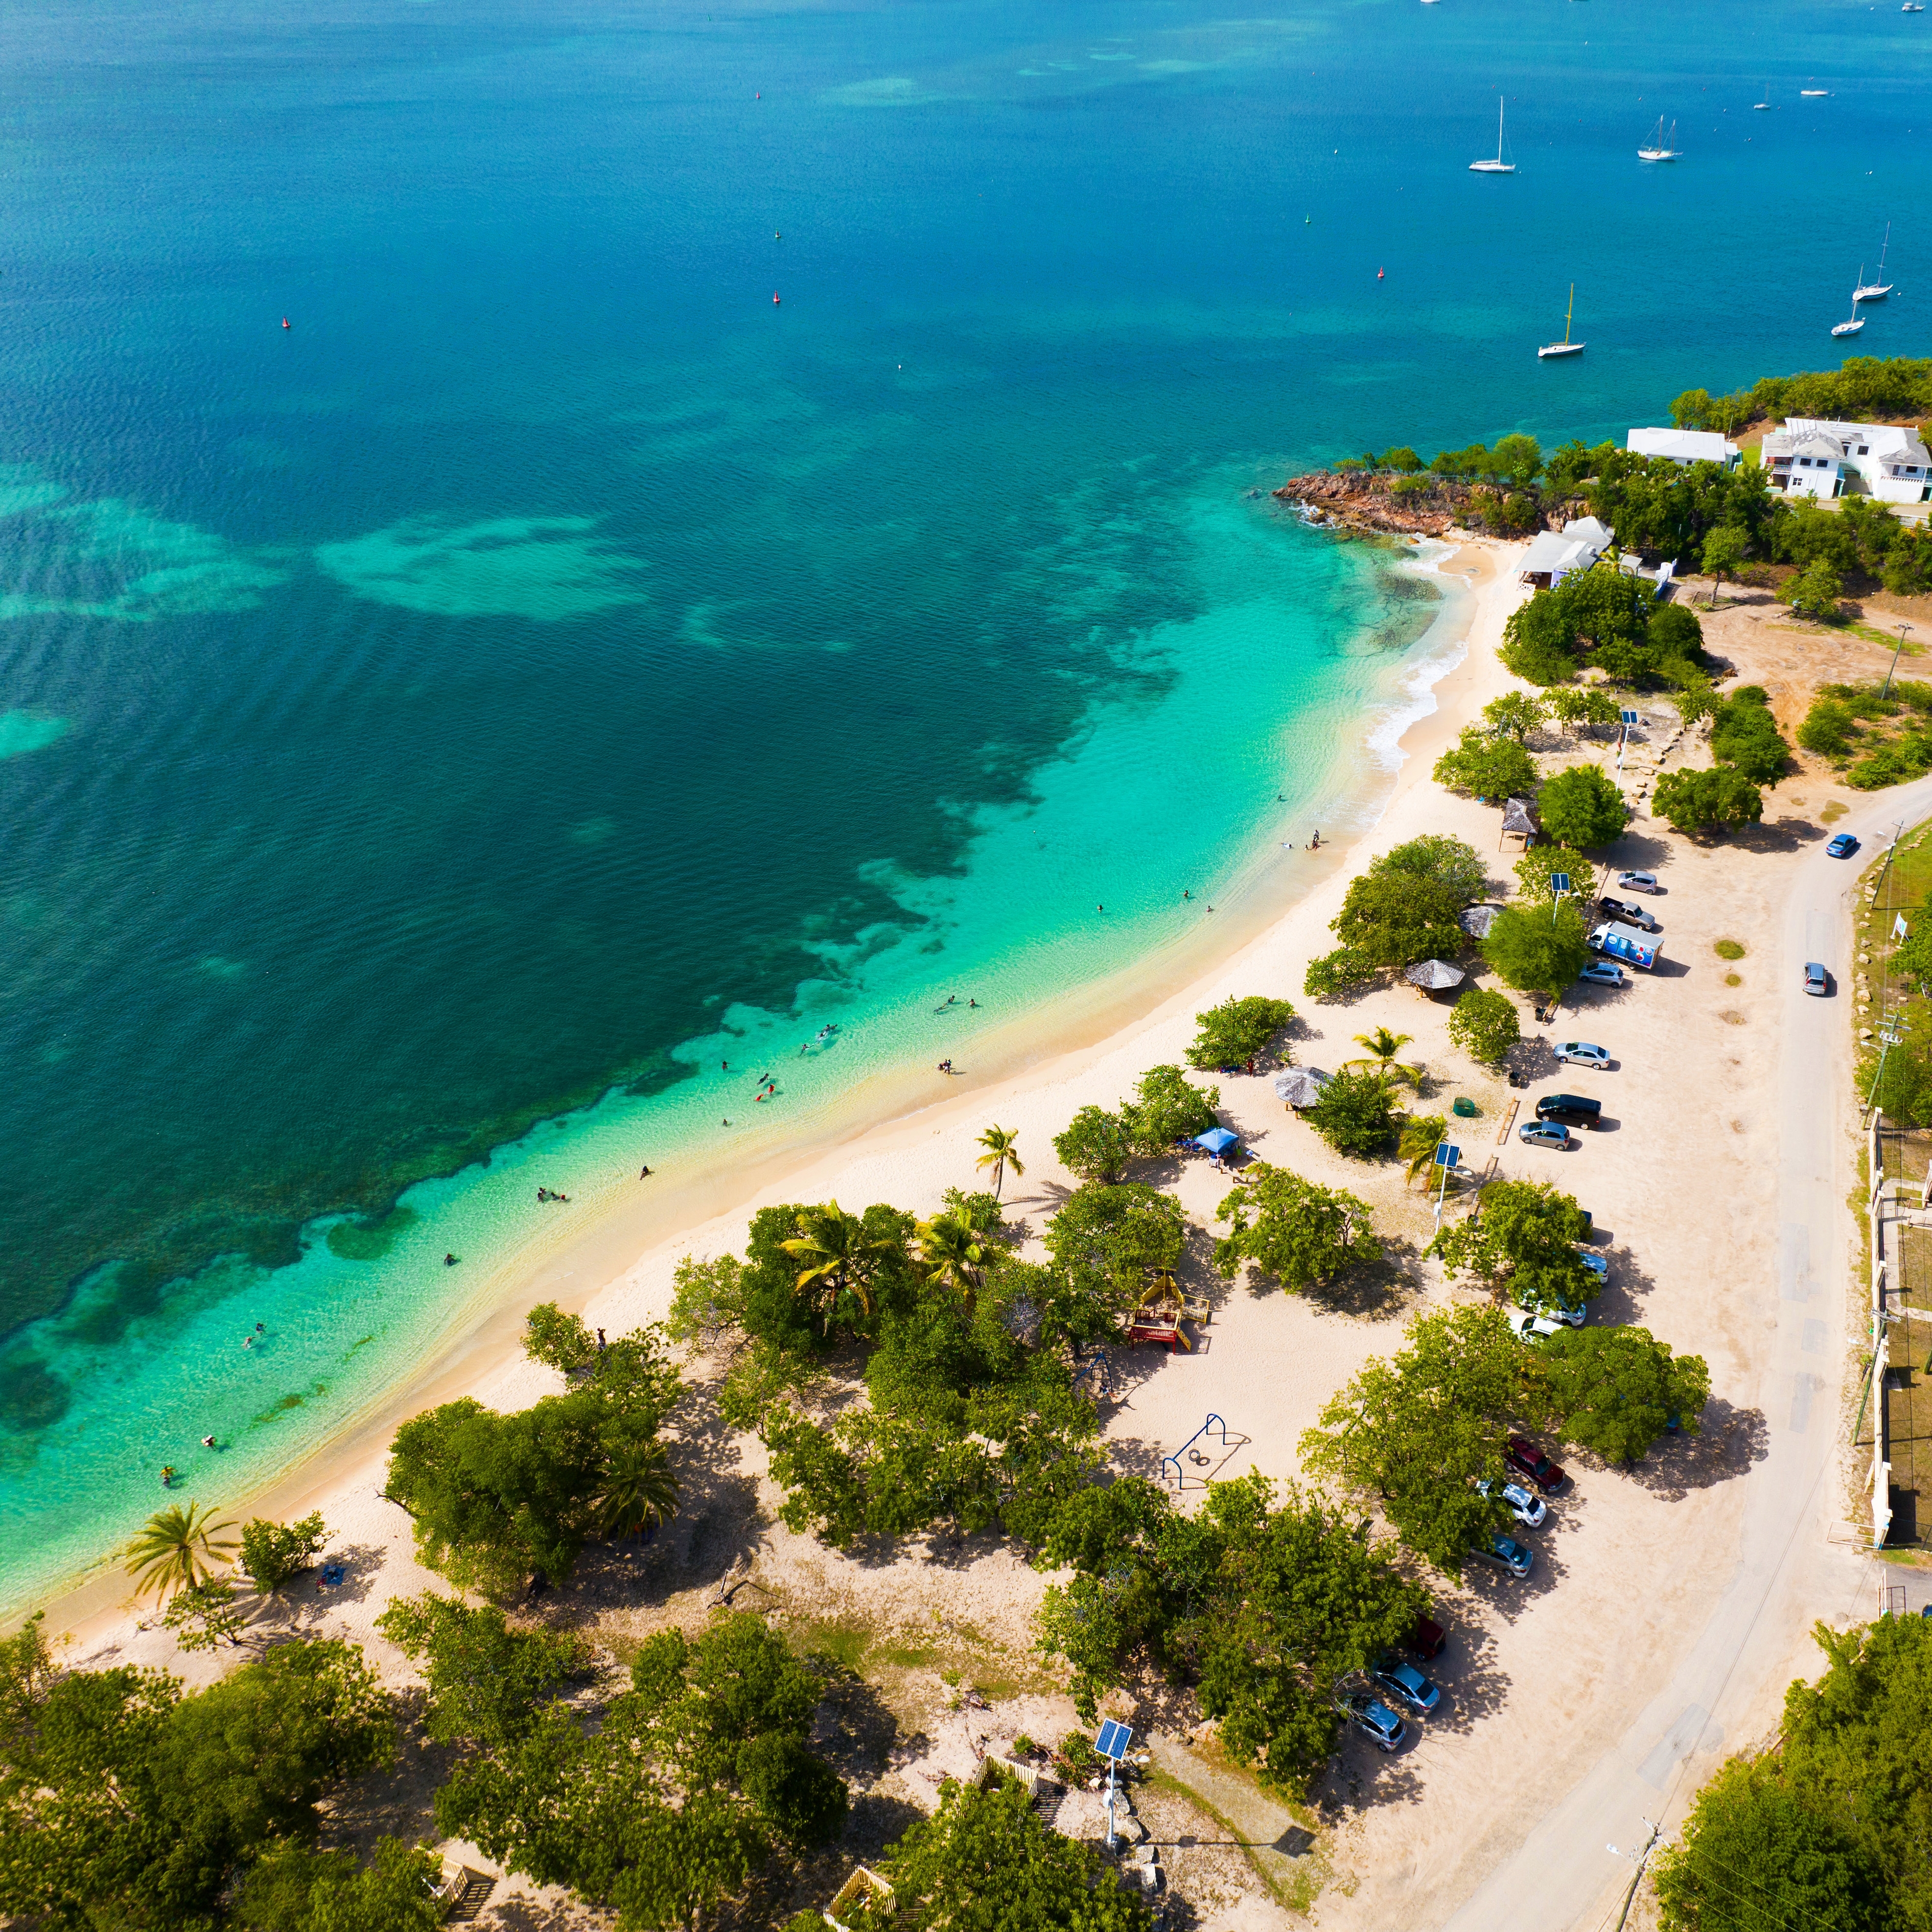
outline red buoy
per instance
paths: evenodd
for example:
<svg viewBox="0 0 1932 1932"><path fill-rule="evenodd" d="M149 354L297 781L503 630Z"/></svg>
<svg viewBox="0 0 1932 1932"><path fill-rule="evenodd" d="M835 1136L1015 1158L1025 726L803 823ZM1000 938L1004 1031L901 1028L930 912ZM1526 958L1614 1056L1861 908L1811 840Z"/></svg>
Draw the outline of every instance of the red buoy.
<svg viewBox="0 0 1932 1932"><path fill-rule="evenodd" d="M772 300L776 306L780 303L780 296L776 291Z"/></svg>
<svg viewBox="0 0 1932 1932"><path fill-rule="evenodd" d="M1378 267L1378 280L1384 278L1385 271Z"/></svg>
<svg viewBox="0 0 1932 1932"><path fill-rule="evenodd" d="M289 319L285 316L282 320L281 326L286 331L290 328L290 323Z"/></svg>

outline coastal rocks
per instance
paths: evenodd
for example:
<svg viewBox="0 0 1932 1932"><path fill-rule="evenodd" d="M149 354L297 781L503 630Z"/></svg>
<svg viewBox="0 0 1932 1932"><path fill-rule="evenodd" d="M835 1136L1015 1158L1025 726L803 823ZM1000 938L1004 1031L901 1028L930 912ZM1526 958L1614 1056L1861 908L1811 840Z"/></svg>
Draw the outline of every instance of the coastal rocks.
<svg viewBox="0 0 1932 1932"><path fill-rule="evenodd" d="M1272 493L1276 499L1297 506L1308 520L1330 527L1383 534L1440 537L1456 521L1454 505L1429 502L1406 503L1391 493L1385 479L1363 473L1316 472L1292 478Z"/></svg>

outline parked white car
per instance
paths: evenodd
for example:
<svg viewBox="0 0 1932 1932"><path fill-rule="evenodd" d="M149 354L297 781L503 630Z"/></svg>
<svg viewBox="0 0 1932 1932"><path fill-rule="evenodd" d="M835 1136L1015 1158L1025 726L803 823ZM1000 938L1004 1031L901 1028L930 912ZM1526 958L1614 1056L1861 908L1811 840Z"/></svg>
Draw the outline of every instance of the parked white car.
<svg viewBox="0 0 1932 1932"><path fill-rule="evenodd" d="M1659 894L1663 890L1654 874L1644 871L1627 871L1618 874L1616 882L1618 887L1652 894Z"/></svg>

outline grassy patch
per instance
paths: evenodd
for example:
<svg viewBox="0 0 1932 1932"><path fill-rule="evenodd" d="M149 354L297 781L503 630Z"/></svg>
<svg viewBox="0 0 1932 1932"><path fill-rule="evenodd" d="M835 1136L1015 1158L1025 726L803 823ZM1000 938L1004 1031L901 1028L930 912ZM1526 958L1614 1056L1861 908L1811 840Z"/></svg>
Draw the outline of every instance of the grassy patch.
<svg viewBox="0 0 1932 1932"><path fill-rule="evenodd" d="M877 1666L906 1670L929 1668L938 1662L940 1654L937 1649L916 1646L880 1645L868 1653L870 1660Z"/></svg>
<svg viewBox="0 0 1932 1932"><path fill-rule="evenodd" d="M1820 814L1821 823L1828 826L1846 814L1850 808L1843 802L1834 800L1827 802Z"/></svg>
<svg viewBox="0 0 1932 1932"><path fill-rule="evenodd" d="M844 1619L798 1624L786 1634L793 1647L803 1654L823 1654L844 1668L856 1672L873 1645L873 1632L866 1625Z"/></svg>
<svg viewBox="0 0 1932 1932"><path fill-rule="evenodd" d="M1714 950L1719 957L1731 962L1745 957L1747 950L1742 944L1734 940L1725 938L1714 942Z"/></svg>
<svg viewBox="0 0 1932 1932"><path fill-rule="evenodd" d="M1304 1916L1318 1896L1329 1874L1326 1860L1313 1853L1304 1855L1309 1869L1303 1874L1297 1861L1298 1884L1278 1882L1256 1856L1254 1843L1244 1837L1232 1820L1198 1792L1159 1767L1150 1767L1141 1774L1147 1783L1178 1796L1212 1821L1228 1836L1269 1896L1286 1912Z"/></svg>

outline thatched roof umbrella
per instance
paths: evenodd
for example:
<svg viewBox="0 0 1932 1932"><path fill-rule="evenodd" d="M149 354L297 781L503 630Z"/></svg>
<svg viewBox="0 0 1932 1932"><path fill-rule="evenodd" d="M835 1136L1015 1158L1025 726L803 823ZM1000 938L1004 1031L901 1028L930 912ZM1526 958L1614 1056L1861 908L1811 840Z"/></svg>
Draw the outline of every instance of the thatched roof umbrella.
<svg viewBox="0 0 1932 1932"><path fill-rule="evenodd" d="M1486 938L1491 927L1500 914L1501 908L1492 905L1479 904L1466 908L1459 916L1459 923L1463 930L1478 940Z"/></svg>
<svg viewBox="0 0 1932 1932"><path fill-rule="evenodd" d="M1294 1068L1283 1070L1276 1076L1273 1084L1275 1092L1291 1108L1299 1110L1315 1105L1330 1077L1312 1068Z"/></svg>
<svg viewBox="0 0 1932 1932"><path fill-rule="evenodd" d="M1432 958L1408 968L1403 976L1425 997L1431 997L1436 992L1451 988L1461 983L1466 976L1460 970L1442 961Z"/></svg>
<svg viewBox="0 0 1932 1932"><path fill-rule="evenodd" d="M1505 803L1499 837L1499 850L1503 839L1512 835L1522 838L1526 850L1540 834L1540 827L1532 804L1523 798L1511 796Z"/></svg>

